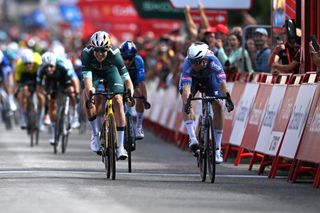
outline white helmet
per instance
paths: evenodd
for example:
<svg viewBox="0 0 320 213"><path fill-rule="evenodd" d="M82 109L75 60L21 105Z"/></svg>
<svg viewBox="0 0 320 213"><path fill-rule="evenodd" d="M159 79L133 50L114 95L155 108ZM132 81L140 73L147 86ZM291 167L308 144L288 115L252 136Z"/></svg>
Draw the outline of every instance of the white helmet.
<svg viewBox="0 0 320 213"><path fill-rule="evenodd" d="M188 47L187 57L191 64L199 63L206 55L209 50L209 49L208 45L202 42L196 42L192 44L191 44L189 48Z"/></svg>
<svg viewBox="0 0 320 213"><path fill-rule="evenodd" d="M50 51L46 52L42 55L42 63L45 65L55 65L57 60L56 55L52 52L48 52Z"/></svg>
<svg viewBox="0 0 320 213"><path fill-rule="evenodd" d="M2 63L4 56L3 52L0 50L0 63Z"/></svg>
<svg viewBox="0 0 320 213"><path fill-rule="evenodd" d="M103 48L110 47L111 45L111 43L110 38L108 33L104 31L97 31L91 36L90 43L92 47L97 48Z"/></svg>
<svg viewBox="0 0 320 213"><path fill-rule="evenodd" d="M32 63L34 62L33 51L30 49L26 49L24 50L23 50L21 54L21 58L23 63Z"/></svg>

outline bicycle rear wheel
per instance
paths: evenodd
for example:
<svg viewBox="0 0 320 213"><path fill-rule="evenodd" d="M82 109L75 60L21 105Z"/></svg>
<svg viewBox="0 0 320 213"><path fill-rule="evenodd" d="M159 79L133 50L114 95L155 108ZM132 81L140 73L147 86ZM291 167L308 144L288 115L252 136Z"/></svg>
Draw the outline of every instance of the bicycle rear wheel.
<svg viewBox="0 0 320 213"><path fill-rule="evenodd" d="M106 131L106 138L108 138L108 147L107 145L109 166L108 170L110 170L111 176L111 177L114 181L116 177L116 153L115 149L116 141L116 136L115 121L113 116L108 116L108 131ZM110 178L110 173L109 176L108 178Z"/></svg>
<svg viewBox="0 0 320 213"><path fill-rule="evenodd" d="M216 166L215 153L216 149L216 145L214 135L214 131L213 126L212 119L210 116L208 123L209 123L208 128L208 133L210 133L212 138L210 141L208 136L207 154L208 166L208 170L209 176L211 183L213 183L215 182Z"/></svg>

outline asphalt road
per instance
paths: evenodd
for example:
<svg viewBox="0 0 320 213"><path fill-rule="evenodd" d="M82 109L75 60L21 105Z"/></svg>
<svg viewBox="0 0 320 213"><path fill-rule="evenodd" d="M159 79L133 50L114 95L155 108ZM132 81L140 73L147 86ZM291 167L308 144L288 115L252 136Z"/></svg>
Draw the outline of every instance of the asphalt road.
<svg viewBox="0 0 320 213"><path fill-rule="evenodd" d="M117 180L106 180L104 168L100 158L89 150L89 142L90 134L80 135L77 130L72 132L67 153L54 155L52 147L47 143L48 134L42 133L39 146L31 148L26 133L17 128L11 131L6 131L1 123L0 126L0 212L8 213L19 212L45 213L60 212L92 213L105 212L157 212L161 213L170 212L179 212L183 213L194 212L291 212L320 212L320 189L312 189L312 180L307 178L295 184L288 183L285 176L279 176L275 179L269 179L265 176L257 176L257 167L252 171L247 171L248 165L246 164L235 167L231 161L217 167L217 174L216 183L201 183L195 159L190 153L183 151L147 132L145 139L137 144L137 149L133 154L133 171L130 175L127 171L127 161L117 162Z"/></svg>

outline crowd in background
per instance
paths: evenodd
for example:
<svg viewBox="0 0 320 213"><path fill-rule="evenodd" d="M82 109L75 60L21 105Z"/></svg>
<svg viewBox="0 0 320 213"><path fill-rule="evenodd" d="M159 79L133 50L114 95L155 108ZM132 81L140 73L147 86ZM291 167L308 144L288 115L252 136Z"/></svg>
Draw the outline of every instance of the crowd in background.
<svg viewBox="0 0 320 213"><path fill-rule="evenodd" d="M147 79L153 79L157 77L160 79L159 87L166 87L170 85L177 85L181 69L182 63L186 55L186 50L191 43L198 40L205 42L215 54L223 65L228 77L228 80L232 80L238 72L245 72L252 74L259 72L266 72L275 74L280 73L299 73L300 59L300 46L299 35L290 39L285 31L285 25L278 33L277 38L278 44L271 44L271 32L270 27L261 26L247 27L235 26L231 27L220 24L211 27L205 14L204 7L200 3L199 8L201 19L201 25L197 26L192 19L189 6L185 6L186 28L186 33L181 33L181 29L174 30L166 35L156 36L151 32L145 32L144 35L135 37L134 41L141 55L145 61ZM14 62L19 56L19 51L23 48L30 48L41 54L47 50L51 50L58 54L64 55L71 59L75 66L75 70L79 72L81 66L79 58L82 48L87 45L88 39L81 38L81 33L68 30L62 32L54 37L47 32L42 30L34 30L27 33L21 31L16 27L12 27L8 32L0 31L0 47L3 52L10 60L14 67ZM108 32L111 34L112 45L117 48L122 41L112 37L112 32Z"/></svg>

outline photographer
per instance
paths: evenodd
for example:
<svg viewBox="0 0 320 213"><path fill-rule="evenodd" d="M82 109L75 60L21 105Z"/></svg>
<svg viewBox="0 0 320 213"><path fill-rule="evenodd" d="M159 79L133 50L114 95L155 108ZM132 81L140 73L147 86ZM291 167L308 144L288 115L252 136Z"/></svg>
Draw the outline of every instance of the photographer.
<svg viewBox="0 0 320 213"><path fill-rule="evenodd" d="M309 50L311 57L311 58L313 62L317 67L318 72L320 69L320 51L316 51L313 45L312 44L311 40L309 43L309 48L310 46Z"/></svg>

